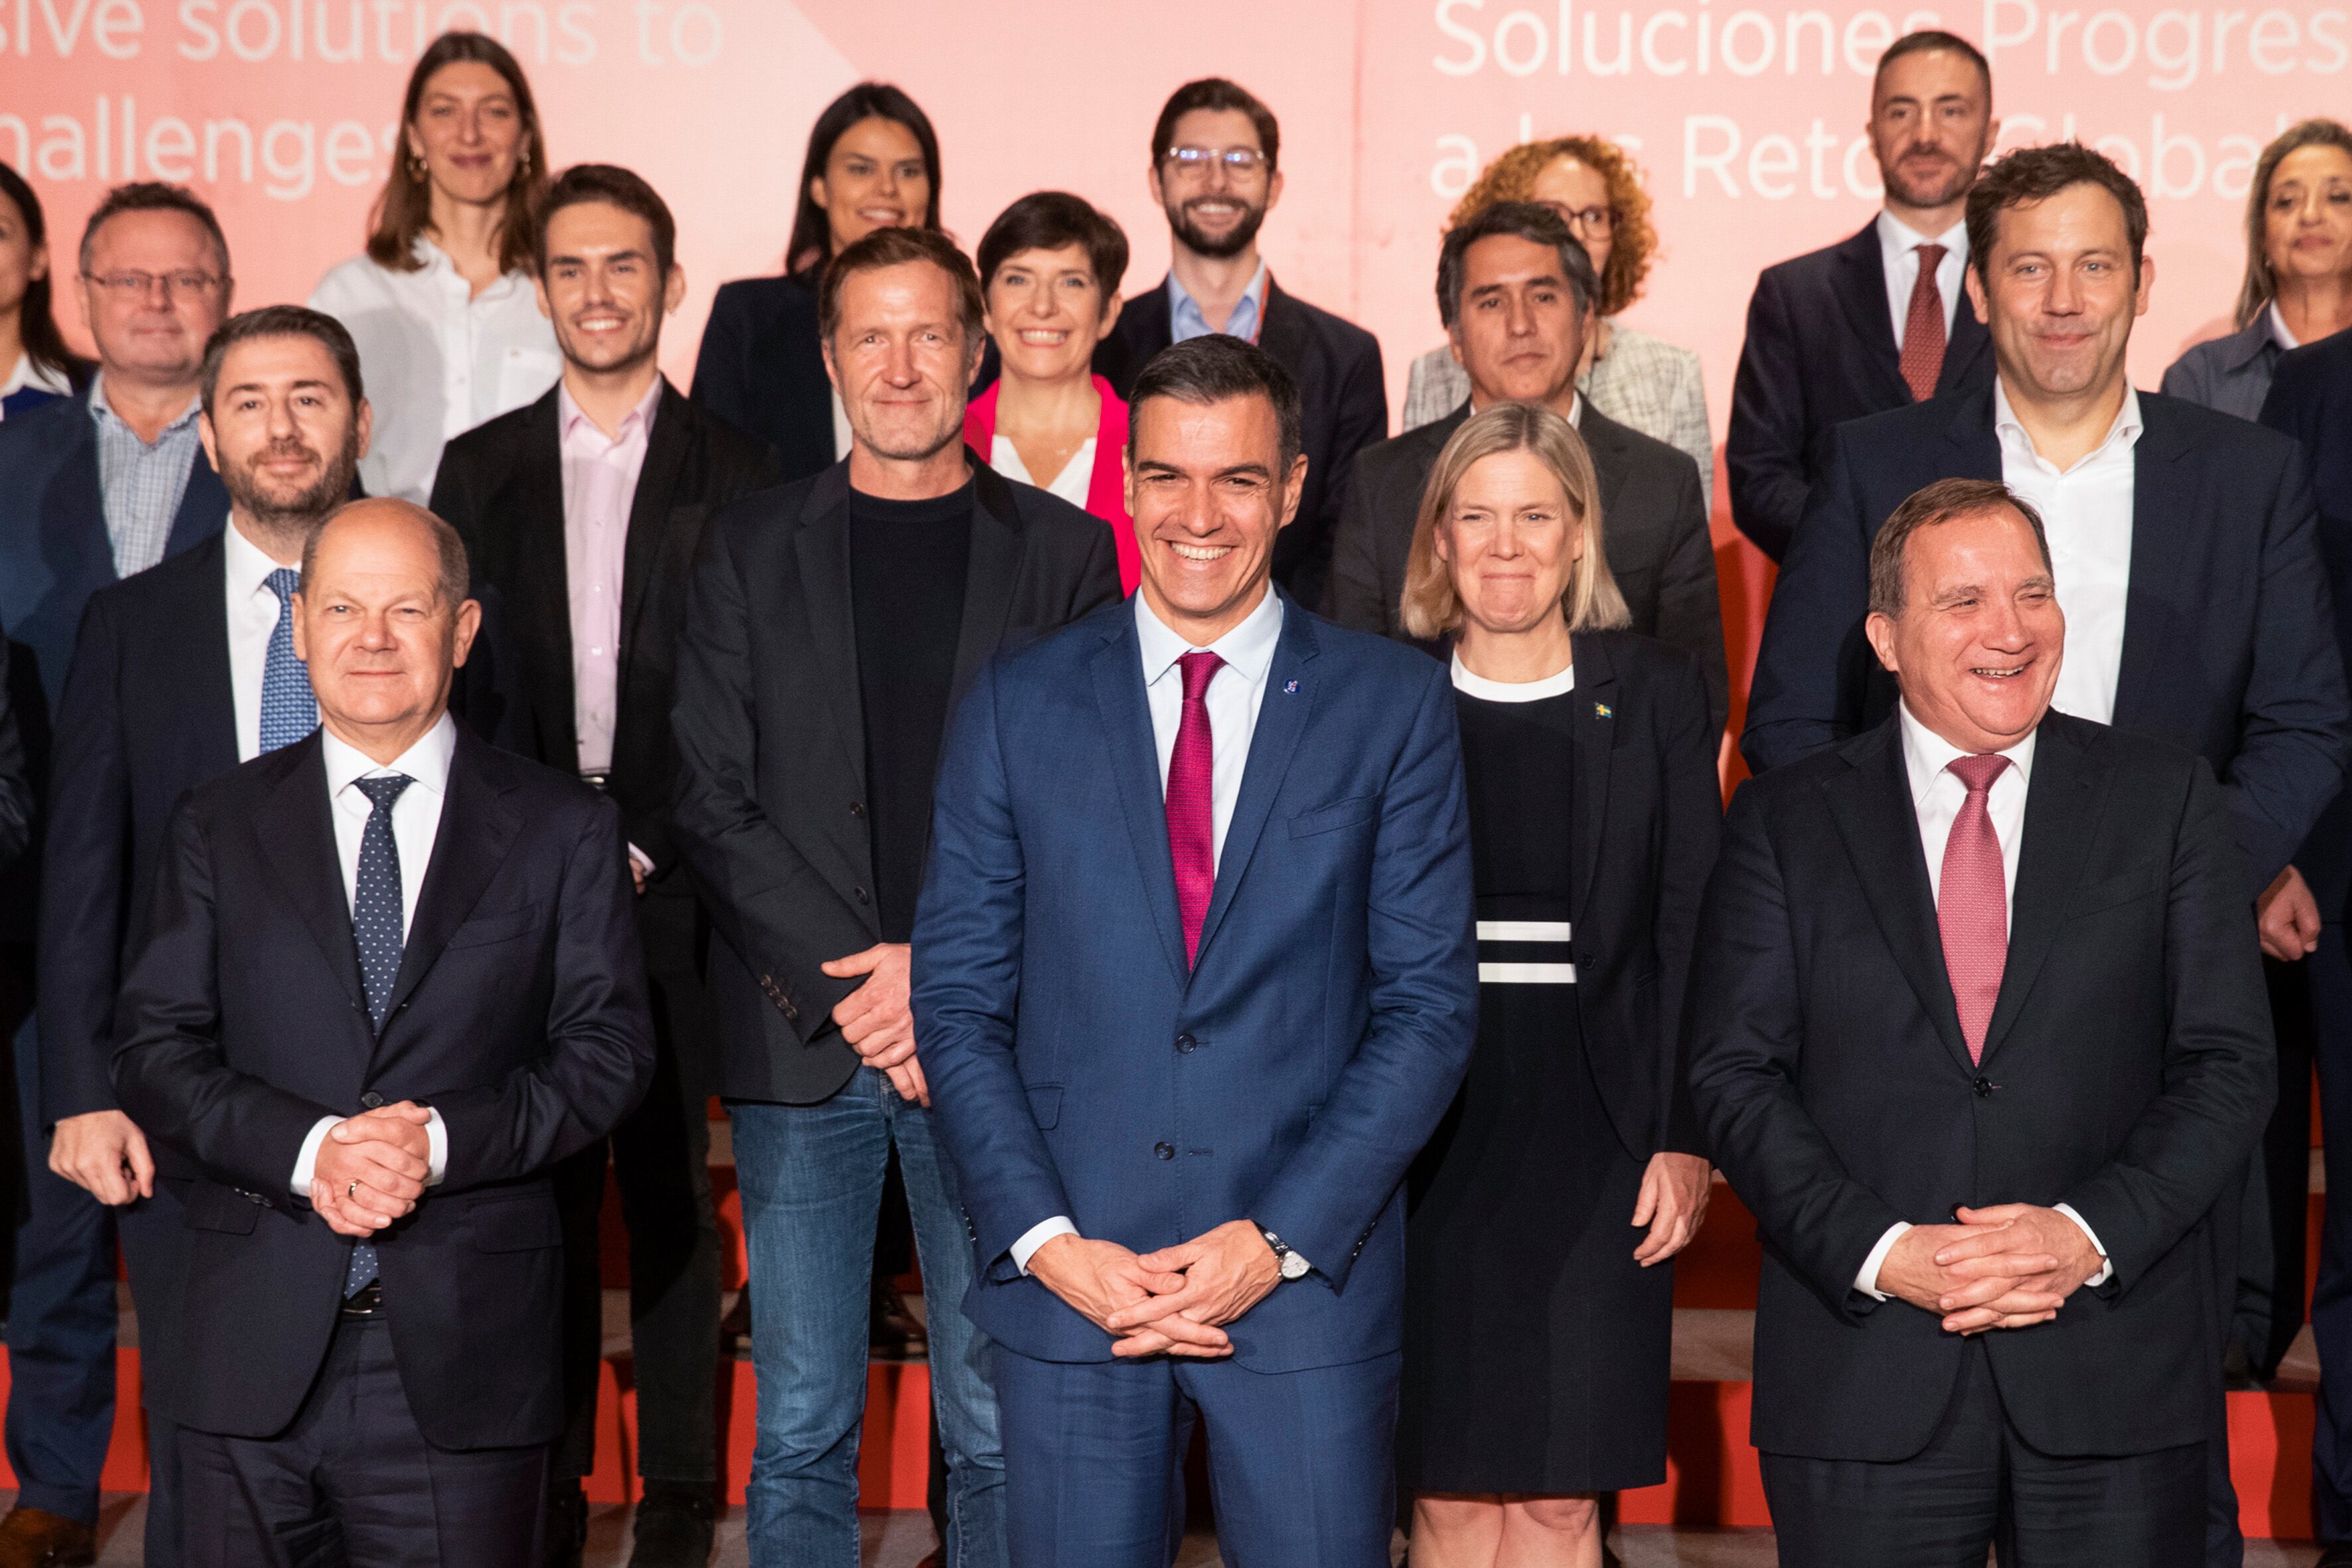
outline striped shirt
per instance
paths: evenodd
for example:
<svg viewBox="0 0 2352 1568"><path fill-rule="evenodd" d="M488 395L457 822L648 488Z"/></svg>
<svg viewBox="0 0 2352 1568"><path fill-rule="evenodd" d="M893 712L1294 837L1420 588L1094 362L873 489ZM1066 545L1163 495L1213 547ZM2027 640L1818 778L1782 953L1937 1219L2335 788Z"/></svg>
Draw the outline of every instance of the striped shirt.
<svg viewBox="0 0 2352 1568"><path fill-rule="evenodd" d="M193 397L186 410L164 427L153 444L146 442L113 411L104 396L103 375L94 377L87 399L97 432L101 497L117 575L125 578L156 564L163 556L200 446L197 424L200 402Z"/></svg>

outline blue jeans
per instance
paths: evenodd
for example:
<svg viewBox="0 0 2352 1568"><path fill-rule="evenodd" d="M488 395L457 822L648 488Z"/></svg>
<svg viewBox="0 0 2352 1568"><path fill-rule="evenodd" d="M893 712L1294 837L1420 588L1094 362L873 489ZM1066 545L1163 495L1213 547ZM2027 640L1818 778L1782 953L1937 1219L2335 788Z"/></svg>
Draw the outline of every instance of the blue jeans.
<svg viewBox="0 0 2352 1568"><path fill-rule="evenodd" d="M934 1141L928 1110L899 1098L883 1073L863 1066L837 1094L814 1106L730 1100L734 1154L749 1252L758 1396L757 1438L747 1490L748 1534L754 1568L857 1568L857 1458L867 1380L873 1242L890 1147L896 1142L924 1280L934 1414L949 1468L947 1568L1005 1568L1003 1464L995 1397L984 1373L990 1347L960 1308L973 1270L971 1243L950 1170Z"/></svg>

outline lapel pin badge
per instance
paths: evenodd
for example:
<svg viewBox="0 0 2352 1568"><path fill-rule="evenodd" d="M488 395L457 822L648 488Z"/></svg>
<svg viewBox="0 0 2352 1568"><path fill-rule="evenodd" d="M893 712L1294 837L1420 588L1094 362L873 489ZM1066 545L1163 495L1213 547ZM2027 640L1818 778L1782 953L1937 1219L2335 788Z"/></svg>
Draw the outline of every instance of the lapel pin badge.
<svg viewBox="0 0 2352 1568"><path fill-rule="evenodd" d="M1296 679L1286 681L1283 689L1286 695L1295 695L1298 689L1298 682Z"/></svg>
<svg viewBox="0 0 2352 1568"><path fill-rule="evenodd" d="M1606 719L1613 717L1613 710L1608 704L1595 702L1594 709L1596 718Z"/></svg>

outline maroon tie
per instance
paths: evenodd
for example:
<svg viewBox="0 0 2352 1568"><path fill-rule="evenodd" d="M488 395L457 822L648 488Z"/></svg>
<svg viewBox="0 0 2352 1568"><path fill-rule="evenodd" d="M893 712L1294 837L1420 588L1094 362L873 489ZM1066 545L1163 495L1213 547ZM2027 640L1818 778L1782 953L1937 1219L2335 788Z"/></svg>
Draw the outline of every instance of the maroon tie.
<svg viewBox="0 0 2352 1568"><path fill-rule="evenodd" d="M1920 268L1908 305L1899 369L1917 402L1933 397L1947 347L1945 319L1937 274L1948 249L1940 245L1923 244L1915 247Z"/></svg>
<svg viewBox="0 0 2352 1568"><path fill-rule="evenodd" d="M1214 888L1213 742L1205 693L1223 659L1211 651L1191 651L1179 658L1183 685L1181 720L1170 763L1165 798L1166 819L1188 966L1195 961L1200 933Z"/></svg>
<svg viewBox="0 0 2352 1568"><path fill-rule="evenodd" d="M1937 911L1943 951L1962 1031L1973 1061L1979 1061L2003 975L2008 935L2008 915L2002 850L1989 814L1989 788L2010 763L2003 755L1961 756L1948 765L1968 792L1947 840L1938 889Z"/></svg>

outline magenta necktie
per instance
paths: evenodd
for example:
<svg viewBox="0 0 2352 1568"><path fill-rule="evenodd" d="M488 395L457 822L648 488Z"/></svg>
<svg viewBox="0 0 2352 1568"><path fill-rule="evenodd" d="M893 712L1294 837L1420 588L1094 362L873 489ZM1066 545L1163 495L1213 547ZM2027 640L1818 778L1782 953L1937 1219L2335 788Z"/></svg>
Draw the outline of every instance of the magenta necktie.
<svg viewBox="0 0 2352 1568"><path fill-rule="evenodd" d="M1907 308L1904 342L1899 359L1900 371L1916 401L1926 401L1934 396L1947 347L1947 331L1937 273L1948 249L1940 245L1923 244L1915 247L1920 268Z"/></svg>
<svg viewBox="0 0 2352 1568"><path fill-rule="evenodd" d="M1183 685L1180 724L1170 763L1165 801L1166 818L1188 966L1195 961L1200 933L1214 887L1213 809L1213 791L1212 729L1204 695L1223 660L1212 651L1191 651L1179 658Z"/></svg>
<svg viewBox="0 0 2352 1568"><path fill-rule="evenodd" d="M1989 788L2010 763L2004 755L1988 754L1957 758L1948 767L1966 786L1967 796L1953 824L1945 850L1938 890L1937 917L1948 977L1971 1061L1979 1061L2003 975L2008 933L2008 916L2002 850L1989 814Z"/></svg>

